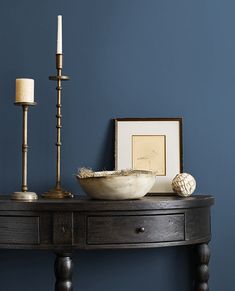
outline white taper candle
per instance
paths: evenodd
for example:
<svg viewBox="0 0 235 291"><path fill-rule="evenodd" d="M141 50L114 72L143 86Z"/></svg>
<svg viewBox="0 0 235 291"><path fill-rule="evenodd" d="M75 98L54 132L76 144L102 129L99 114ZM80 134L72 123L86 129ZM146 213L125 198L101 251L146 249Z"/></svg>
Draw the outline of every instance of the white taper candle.
<svg viewBox="0 0 235 291"><path fill-rule="evenodd" d="M57 54L62 54L62 15L58 15L57 18Z"/></svg>

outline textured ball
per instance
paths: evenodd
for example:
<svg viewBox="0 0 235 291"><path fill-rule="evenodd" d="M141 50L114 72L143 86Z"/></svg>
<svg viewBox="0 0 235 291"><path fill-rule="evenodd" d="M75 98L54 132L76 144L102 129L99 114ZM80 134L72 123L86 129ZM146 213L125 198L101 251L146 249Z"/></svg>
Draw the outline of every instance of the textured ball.
<svg viewBox="0 0 235 291"><path fill-rule="evenodd" d="M193 176L187 173L179 173L181 174L177 174L175 178L173 179L172 183L172 187L173 191L177 193L179 196L186 197L190 196L195 191L196 187L196 181Z"/></svg>

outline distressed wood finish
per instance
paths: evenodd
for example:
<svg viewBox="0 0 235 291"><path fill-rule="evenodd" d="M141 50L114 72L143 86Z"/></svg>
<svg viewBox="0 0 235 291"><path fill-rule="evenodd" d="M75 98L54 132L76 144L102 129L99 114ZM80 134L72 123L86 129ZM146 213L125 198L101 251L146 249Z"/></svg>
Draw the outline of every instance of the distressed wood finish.
<svg viewBox="0 0 235 291"><path fill-rule="evenodd" d="M39 232L39 217L37 216L19 216L17 215L13 216L1 215L0 218L0 240L1 244L6 244L6 245L10 244L15 245L13 244L20 245L26 244L33 245L37 245L40 243Z"/></svg>
<svg viewBox="0 0 235 291"><path fill-rule="evenodd" d="M73 213L71 212L57 212L53 214L53 244L56 245L61 245L65 244L72 245L73 239Z"/></svg>
<svg viewBox="0 0 235 291"><path fill-rule="evenodd" d="M55 287L55 291L73 291L72 279L73 263L71 258L71 254L63 253L57 253L57 254L54 267L56 280Z"/></svg>
<svg viewBox="0 0 235 291"><path fill-rule="evenodd" d="M79 196L74 199L58 200L41 199L32 202L14 201L5 196L0 197L0 249L42 249L55 251L57 255L55 263L56 291L72 291L72 271L73 265L71 255L72 251L78 249L108 249L147 248L184 245L197 245L197 252L198 261L197 272L196 291L208 291L209 272L208 267L210 254L208 244L211 238L210 206L215 202L212 196L197 195L187 198L180 198L176 196L147 196L140 200L120 201L98 201Z"/></svg>
<svg viewBox="0 0 235 291"><path fill-rule="evenodd" d="M210 223L210 207L213 203L213 197L209 196L194 196L187 198L179 198L175 196L148 196L140 200L120 201L100 201L92 200L82 197L70 200L45 200L41 199L31 202L13 201L6 197L0 197L0 248L33 249L59 249L63 248L67 250L80 249L103 248L140 248L195 244L209 241L211 236ZM145 228L143 232L136 231L136 229L141 227Z"/></svg>
<svg viewBox="0 0 235 291"><path fill-rule="evenodd" d="M209 291L208 281L209 279L209 267L210 253L210 249L207 243L204 243L197 246L198 257L197 276L196 287L196 291Z"/></svg>
<svg viewBox="0 0 235 291"><path fill-rule="evenodd" d="M87 226L87 244L91 245L104 244L121 244L130 243L128 244L163 242L180 241L184 240L184 214L175 214L173 215L167 215L133 216L129 215L121 216L89 216Z"/></svg>
<svg viewBox="0 0 235 291"><path fill-rule="evenodd" d="M44 199L40 199L31 202L15 201L9 199L9 196L0 196L0 211L70 211L116 211L123 211L146 210L177 209L206 207L212 205L214 200L212 196L204 195L196 195L186 198L181 198L175 195L173 197L171 192L170 194L171 196L145 196L144 198L136 200L112 201L92 200L85 197L77 196L71 200L69 199L60 200Z"/></svg>

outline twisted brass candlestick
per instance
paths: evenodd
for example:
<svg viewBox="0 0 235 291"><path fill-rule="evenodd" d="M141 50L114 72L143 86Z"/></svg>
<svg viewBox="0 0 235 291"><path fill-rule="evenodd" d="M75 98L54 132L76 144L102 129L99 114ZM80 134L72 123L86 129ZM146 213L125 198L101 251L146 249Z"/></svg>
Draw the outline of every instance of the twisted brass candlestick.
<svg viewBox="0 0 235 291"><path fill-rule="evenodd" d="M62 108L61 101L62 81L70 80L68 76L63 76L62 74L63 62L63 54L56 54L56 63L57 75L55 76L50 76L49 79L55 81L57 81L57 88L56 86L57 94L57 116L56 114L57 122L57 140L56 144L57 150L57 154L56 175L56 184L55 188L43 194L43 197L46 198L56 199L71 198L73 197L72 193L69 192L63 189L62 190L61 183L61 126L62 128L61 121L62 117L61 112L61 106Z"/></svg>
<svg viewBox="0 0 235 291"><path fill-rule="evenodd" d="M28 112L29 106L33 106L37 104L34 102L15 102L15 105L22 106L23 112L23 131L22 152L22 187L21 192L14 192L11 197L11 199L18 200L34 200L38 198L36 193L32 192L28 192L27 179L27 154L28 150L27 137L28 114Z"/></svg>

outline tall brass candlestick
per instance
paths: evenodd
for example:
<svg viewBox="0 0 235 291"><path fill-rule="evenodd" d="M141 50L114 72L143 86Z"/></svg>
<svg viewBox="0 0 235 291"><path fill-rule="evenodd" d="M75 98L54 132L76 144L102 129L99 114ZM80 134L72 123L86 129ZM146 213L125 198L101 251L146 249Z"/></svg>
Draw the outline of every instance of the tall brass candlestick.
<svg viewBox="0 0 235 291"><path fill-rule="evenodd" d="M37 104L34 102L16 102L15 105L22 106L23 112L23 131L22 152L22 185L21 192L14 192L11 197L11 199L18 200L33 200L37 199L37 194L33 192L28 192L27 177L27 155L28 149L27 134L28 116L28 112L29 106L33 106Z"/></svg>
<svg viewBox="0 0 235 291"><path fill-rule="evenodd" d="M56 127L57 129L57 140L56 144L57 150L56 174L56 183L55 188L43 194L43 197L46 198L55 199L72 198L73 196L69 191L62 189L61 182L61 137L62 119L61 110L62 104L61 106L62 85L62 81L70 80L68 76L63 76L62 74L63 62L63 54L56 54L56 63L57 75L55 76L50 76L49 79L55 81L57 81L57 88L56 86L57 94L57 115L56 113L57 123Z"/></svg>

